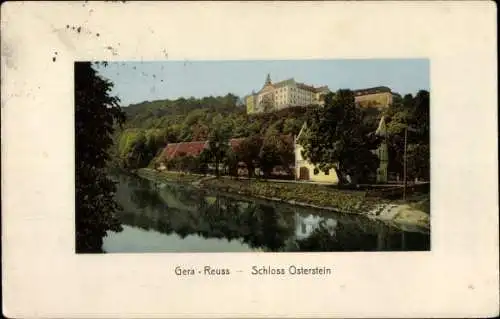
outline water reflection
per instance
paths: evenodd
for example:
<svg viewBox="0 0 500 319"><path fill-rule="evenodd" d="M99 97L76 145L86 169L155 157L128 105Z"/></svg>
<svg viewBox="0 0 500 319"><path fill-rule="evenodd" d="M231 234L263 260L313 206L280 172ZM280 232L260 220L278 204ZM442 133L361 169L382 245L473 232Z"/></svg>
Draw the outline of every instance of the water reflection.
<svg viewBox="0 0 500 319"><path fill-rule="evenodd" d="M111 233L105 240L105 250L110 251L145 251L150 249L127 247L126 241L144 241L143 247L148 247L146 231L158 237L164 236L191 241L191 246L180 250L179 241L165 245L159 251L247 251L254 250L274 252L289 251L378 251L405 250L430 250L429 234L403 232L380 223L368 220L360 216L348 216L257 200L253 200L210 194L175 184L156 183L130 176L118 175L117 199L125 209L119 216L123 224L132 227L126 227L123 233L115 234ZM134 240L128 237L134 227ZM145 233L141 237L139 230ZM178 247L167 247L173 245Z"/></svg>

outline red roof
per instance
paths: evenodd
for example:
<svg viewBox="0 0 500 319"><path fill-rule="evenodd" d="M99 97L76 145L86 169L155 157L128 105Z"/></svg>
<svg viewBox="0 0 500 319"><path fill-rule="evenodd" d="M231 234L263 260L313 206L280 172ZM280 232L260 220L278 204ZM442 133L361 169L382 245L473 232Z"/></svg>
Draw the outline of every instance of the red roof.
<svg viewBox="0 0 500 319"><path fill-rule="evenodd" d="M208 141L197 141L193 142L171 143L164 148L163 155L166 159L171 159L176 157L182 155L182 154L190 156L198 156L208 145ZM236 148L245 138L236 138L230 140L229 143L232 149Z"/></svg>
<svg viewBox="0 0 500 319"><path fill-rule="evenodd" d="M171 159L178 156L182 155L193 156L198 156L203 150L207 146L207 141L199 141L195 142L173 143L168 144L164 150L163 154L167 159Z"/></svg>
<svg viewBox="0 0 500 319"><path fill-rule="evenodd" d="M174 143L175 144L168 144L165 148L163 152L163 156L168 159L174 158L173 157L174 152L175 154L176 147L179 145Z"/></svg>
<svg viewBox="0 0 500 319"><path fill-rule="evenodd" d="M181 155L194 156L199 156L204 149L208 146L208 141L197 141L193 142L171 143L166 146L163 152L163 157L169 160ZM233 150L241 144L246 138L235 138L229 140L230 146ZM282 138L291 145L293 145L293 135L282 135Z"/></svg>

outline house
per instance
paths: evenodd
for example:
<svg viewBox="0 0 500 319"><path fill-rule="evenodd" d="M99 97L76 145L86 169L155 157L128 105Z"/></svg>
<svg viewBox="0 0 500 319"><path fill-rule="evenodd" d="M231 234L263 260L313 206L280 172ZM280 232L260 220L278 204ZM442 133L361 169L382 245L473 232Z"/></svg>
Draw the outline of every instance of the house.
<svg viewBox="0 0 500 319"><path fill-rule="evenodd" d="M313 164L306 158L302 155L303 147L299 142L301 135L307 130L305 122L299 133L295 138L294 144L295 160L295 169L296 179L316 182L320 182L332 184L339 184L339 177L335 169L330 169L327 171L323 171ZM373 151L380 159L380 163L377 172L377 183L386 183L388 179L388 154L387 131L385 118L383 115L380 120L375 134L383 138L379 147Z"/></svg>
<svg viewBox="0 0 500 319"><path fill-rule="evenodd" d="M194 142L172 143L167 144L164 150L162 155L164 159L169 160L182 155L187 156L199 156L203 150L207 147L209 141L196 141Z"/></svg>
<svg viewBox="0 0 500 319"><path fill-rule="evenodd" d="M164 159L169 160L181 156L193 156L195 157L200 155L208 146L208 141L191 141L193 142L170 143L164 148L162 155ZM244 138L229 139L229 144L232 149L236 148L241 142Z"/></svg>
<svg viewBox="0 0 500 319"><path fill-rule="evenodd" d="M165 147L162 153L161 158L162 160L159 165L158 170L165 170L166 168L164 161L168 161L181 156L189 156L196 157L200 155L204 150L208 148L209 142L207 141L191 141L193 142L170 143ZM234 150L245 138L235 138L228 141L230 148Z"/></svg>
<svg viewBox="0 0 500 319"><path fill-rule="evenodd" d="M295 173L296 179L309 181L329 183L332 184L339 184L339 179L336 170L332 168L327 171L323 171L313 164L306 158L302 156L303 146L298 143L301 136L305 132L306 128L306 124L305 122L299 133L295 138L294 142L295 164Z"/></svg>

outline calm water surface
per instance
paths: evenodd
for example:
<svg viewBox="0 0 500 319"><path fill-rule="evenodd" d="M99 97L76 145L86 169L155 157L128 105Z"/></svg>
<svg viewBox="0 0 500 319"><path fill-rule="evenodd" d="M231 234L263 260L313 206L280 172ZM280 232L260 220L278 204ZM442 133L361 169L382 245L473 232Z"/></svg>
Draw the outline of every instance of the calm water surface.
<svg viewBox="0 0 500 319"><path fill-rule="evenodd" d="M162 184L127 175L118 175L113 178L118 182L116 198L125 210L118 215L124 230L118 233L110 232L104 239L103 249L109 253L160 252L240 252L263 251L275 252L324 251L393 251L430 250L430 237L428 233L417 231L404 231L358 216L339 214L266 201L208 193L178 184Z"/></svg>

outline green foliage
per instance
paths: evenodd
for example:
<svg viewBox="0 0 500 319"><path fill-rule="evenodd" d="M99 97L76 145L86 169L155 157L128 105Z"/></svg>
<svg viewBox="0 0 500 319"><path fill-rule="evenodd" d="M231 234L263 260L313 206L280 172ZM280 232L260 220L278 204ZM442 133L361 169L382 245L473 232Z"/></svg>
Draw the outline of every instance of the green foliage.
<svg viewBox="0 0 500 319"><path fill-rule="evenodd" d="M202 152L206 158L210 161L214 163L216 172L216 176L219 176L219 167L227 155L230 148L229 143L230 133L230 128L226 124L223 119L219 114L218 116L214 118L212 122L213 128L208 138L208 147Z"/></svg>
<svg viewBox="0 0 500 319"><path fill-rule="evenodd" d="M246 165L248 172L248 177L252 177L256 167L259 165L259 156L261 151L263 140L259 135L255 135L250 137L243 140L234 150L237 156L238 160L242 162Z"/></svg>
<svg viewBox="0 0 500 319"><path fill-rule="evenodd" d="M238 98L231 94L221 97L208 97L200 99L195 98L146 102L124 108L127 116L127 120L122 131L114 137L117 145L114 150L114 154L118 154L115 165L128 169L135 169L139 167L154 167L160 160L157 156L168 143L210 140L214 141L211 146L212 152L206 152L205 156L207 161L213 161L217 152L214 151L216 140L225 140L232 138L239 138L263 135L270 129L279 134L287 134L294 135L298 133L304 121L315 108L298 107L286 109L270 113L247 115L245 109L237 103ZM224 152L218 152L217 159L222 162L224 156ZM153 138L149 137L151 131L156 132ZM219 133L223 133L225 137L221 139ZM145 135L145 139L140 136Z"/></svg>
<svg viewBox="0 0 500 319"><path fill-rule="evenodd" d="M265 135L259 155L259 159L260 167L263 171L265 176L269 176L274 167L279 166L283 167L291 174L290 166L294 164L294 156L293 139L279 134L278 129L273 126L268 129Z"/></svg>
<svg viewBox="0 0 500 319"><path fill-rule="evenodd" d="M136 129L127 129L129 130L124 130L119 137L118 150L120 157L123 157L128 151L135 142L139 133L140 133L140 130Z"/></svg>
<svg viewBox="0 0 500 319"><path fill-rule="evenodd" d="M231 94L224 97L208 97L200 99L193 98L187 99L167 100L141 103L124 108L127 115L127 120L124 128L142 129L159 128L163 130L168 130L169 142L185 142L195 140L207 140L214 118L222 119L230 129L232 137L248 137L257 134L264 134L270 126L274 126L283 134L297 134L302 124L309 114L316 107L297 107L285 109L269 113L247 115L245 109L237 104L231 104L238 99Z"/></svg>
<svg viewBox="0 0 500 319"><path fill-rule="evenodd" d="M135 169L152 165L157 156L169 141L170 138L168 130L156 129L140 130L142 129L126 129L121 134L120 139L118 144L119 164L122 168L131 169Z"/></svg>
<svg viewBox="0 0 500 319"><path fill-rule="evenodd" d="M430 130L430 99L429 92L425 91L419 91L414 98L412 95L407 95L401 99L394 102L385 112L387 127L389 135L389 170L403 176L404 137L406 128L409 127L407 135L407 170L408 178L412 179L417 177L421 179L429 180L430 176L430 142L429 138Z"/></svg>
<svg viewBox="0 0 500 319"><path fill-rule="evenodd" d="M157 156L167 143L212 140L209 149L202 154L205 158L201 163L214 162L223 163L228 149L223 142L231 138L255 138L251 141L260 147L256 154L256 147L244 143L236 156L250 168L249 174L252 174L254 168L262 165L267 174L277 165L283 165L286 170L293 161L293 145L287 145L275 137L285 135L293 136L298 134L304 122L309 121L308 129L302 137L301 143L305 145L305 155L323 170L335 168L343 182L343 177L348 173L355 182L371 181L378 165L378 159L373 152L381 141L373 135L382 114L376 108L360 108L355 105L352 93L348 90L342 90L325 96L325 108L312 106L288 108L269 113L247 114L244 108L237 103L238 98L232 94L217 97L195 98L146 102L125 108L127 115L126 128L117 138L121 165L130 168L153 166L158 162ZM409 95L402 97L395 95L393 104L383 113L387 118L389 165L389 171L399 173L402 177L402 163L404 143L404 129L408 124L417 128L417 132L408 133L408 165L409 177L418 176L425 179L429 177L429 93L421 90L415 97ZM154 138L148 137L152 129L155 133ZM146 140L140 139L141 132L145 134Z"/></svg>
<svg viewBox="0 0 500 319"><path fill-rule="evenodd" d="M350 175L354 182L367 181L374 173L378 165L378 158L372 151L377 148L379 141L374 134L370 134L373 130L373 125L366 125L362 110L355 104L353 91L348 90L339 90L335 95L330 94L325 97L325 107L316 111L308 122L307 133L302 136L300 141L304 148L304 156L322 170L334 168L338 171L342 182L344 176Z"/></svg>
<svg viewBox="0 0 500 319"><path fill-rule="evenodd" d="M201 179L201 176L198 176L190 174L186 174L179 172L174 172L168 171L158 172L151 169L144 168L138 170L137 173L141 177L158 182L172 182L190 184Z"/></svg>
<svg viewBox="0 0 500 319"><path fill-rule="evenodd" d="M227 174L231 176L237 176L238 174L238 157L236 153L232 150L228 149L222 162L223 162L224 166L227 167Z"/></svg>
<svg viewBox="0 0 500 319"><path fill-rule="evenodd" d="M221 114L225 115L236 112L242 113L245 112L244 108L237 105L237 97L231 93L225 96L211 97L205 97L201 99L189 98L190 99L181 98L174 100L162 100L150 102L146 101L141 103L128 106L125 111L127 116L127 127L145 128L170 126L174 124L178 124L191 125L197 122L210 122L210 117L214 114Z"/></svg>
<svg viewBox="0 0 500 319"><path fill-rule="evenodd" d="M304 122L303 120L295 118L286 118L283 123L282 129L282 133L286 135L291 134L291 135L298 134Z"/></svg>
<svg viewBox="0 0 500 319"><path fill-rule="evenodd" d="M282 183L266 181L256 181L246 182L224 179L212 179L201 182L205 187L211 189L216 189L225 193L236 193L248 196L273 198L279 198L284 201L293 201L326 207L332 207L344 212L363 213L373 208L376 203L383 203L384 199L364 197L366 193L362 191L340 190L321 185L311 184Z"/></svg>
<svg viewBox="0 0 500 319"><path fill-rule="evenodd" d="M110 158L108 153L113 142L112 137L117 124L121 124L124 120L124 116L118 104L118 98L111 96L112 83L98 76L90 62L76 62L75 67L75 137L76 159L75 167L76 179L75 183L76 187L76 253L93 253L102 251L102 241L108 230L120 231L121 227L114 215L120 208L113 198L116 189L115 184L106 176L106 169Z"/></svg>

